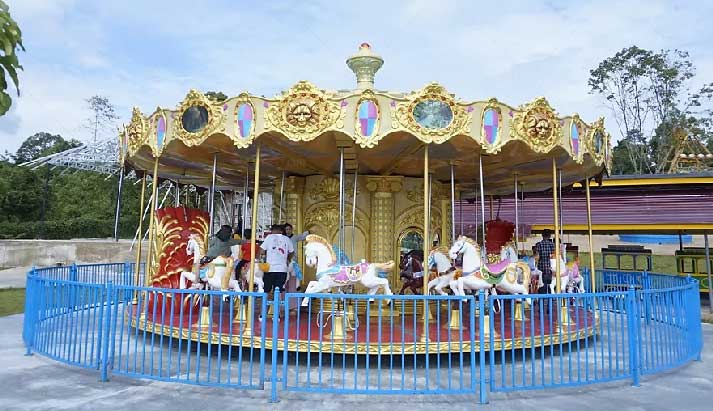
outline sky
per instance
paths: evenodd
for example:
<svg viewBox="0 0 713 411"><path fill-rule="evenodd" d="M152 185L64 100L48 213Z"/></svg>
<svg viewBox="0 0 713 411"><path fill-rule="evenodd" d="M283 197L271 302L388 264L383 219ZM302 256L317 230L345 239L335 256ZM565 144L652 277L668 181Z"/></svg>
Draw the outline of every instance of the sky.
<svg viewBox="0 0 713 411"><path fill-rule="evenodd" d="M408 92L436 80L463 101L484 100L494 97L515 107L543 95L562 116L577 113L589 123L604 115L613 137L618 138L616 125L602 97L590 94L587 85L590 70L602 60L631 45L654 50L678 48L688 51L698 73L696 83L713 82L713 0L479 1L402 1L291 1L75 0L6 0L23 33L26 51L18 54L24 69L20 74L20 95L7 115L0 117L0 152L14 152L27 137L42 131L90 142L90 132L84 125L91 114L85 100L94 95L107 96L121 116L116 125L129 122L133 105L150 114L156 107L175 108L191 88L222 91L231 96L244 92L271 97L302 79L329 90L356 88L356 79L344 62L365 41L386 61L376 77L376 89ZM113 136L109 129L104 138Z"/></svg>

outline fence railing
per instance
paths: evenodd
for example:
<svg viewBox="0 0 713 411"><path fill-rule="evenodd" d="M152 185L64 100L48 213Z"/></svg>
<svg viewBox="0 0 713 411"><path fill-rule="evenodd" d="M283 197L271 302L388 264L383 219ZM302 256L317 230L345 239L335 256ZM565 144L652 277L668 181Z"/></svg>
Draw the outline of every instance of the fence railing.
<svg viewBox="0 0 713 411"><path fill-rule="evenodd" d="M471 394L486 402L489 393L584 385L624 379L638 385L641 376L661 372L700 358L702 343L698 286L694 279L659 274L598 271L596 293L589 289L589 273L585 271L587 293L542 295L486 295L482 291L465 297L445 296L275 293L271 298L265 293L163 289L136 285L133 263L37 268L28 273L23 337L28 353L35 352L71 365L98 369L103 380L119 375L193 384L262 390L268 382L271 400L277 400L279 391L322 392L353 394Z"/></svg>

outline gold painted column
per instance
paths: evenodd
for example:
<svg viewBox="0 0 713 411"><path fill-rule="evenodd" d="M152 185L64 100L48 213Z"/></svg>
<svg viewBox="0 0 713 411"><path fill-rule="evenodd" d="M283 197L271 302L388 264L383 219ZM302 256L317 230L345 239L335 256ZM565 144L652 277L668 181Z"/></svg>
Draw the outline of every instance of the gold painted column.
<svg viewBox="0 0 713 411"><path fill-rule="evenodd" d="M373 262L385 262L392 260L395 252L393 248L395 235L394 232L395 218L394 201L394 193L401 191L403 184L402 177L398 176L388 176L372 177L370 176L366 178L366 188L371 194L371 213L369 259ZM389 281L393 284L395 280L393 272Z"/></svg>
<svg viewBox="0 0 713 411"><path fill-rule="evenodd" d="M446 185L438 183L439 184L433 183L434 188L438 185L437 195L436 197L440 202L440 214L441 218L439 235L440 245L448 247L452 246L451 237L452 233L451 229L452 221L452 209L450 193L450 185L448 185L448 189L446 189ZM431 212L433 214L433 206Z"/></svg>
<svg viewBox="0 0 713 411"><path fill-rule="evenodd" d="M153 258L156 234L155 235L156 218L155 214L156 214L159 181L158 180L158 171L159 159L157 156L154 161L154 166L152 178L152 193L150 211L148 246L145 270L145 285L147 286L152 284L153 277L155 268Z"/></svg>
<svg viewBox="0 0 713 411"><path fill-rule="evenodd" d="M596 280L595 275L596 275L594 259L593 238L592 224L591 207L590 185L589 176L585 180L586 202L587 217L588 235L589 256L591 287L591 292L596 292Z"/></svg>

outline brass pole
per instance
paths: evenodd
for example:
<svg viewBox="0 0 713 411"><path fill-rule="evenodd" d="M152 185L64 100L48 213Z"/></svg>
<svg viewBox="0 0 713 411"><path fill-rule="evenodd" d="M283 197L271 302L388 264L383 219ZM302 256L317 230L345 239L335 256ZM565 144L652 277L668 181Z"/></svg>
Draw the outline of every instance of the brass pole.
<svg viewBox="0 0 713 411"><path fill-rule="evenodd" d="M561 293L560 259L560 244L559 219L557 181L557 168L556 159L553 157L552 162L553 197L555 238L555 255L556 261L555 265L556 273L556 292Z"/></svg>
<svg viewBox="0 0 713 411"><path fill-rule="evenodd" d="M257 227L258 196L260 183L260 160L261 148L259 144L256 146L255 169L253 191L254 189L252 206L251 225L252 234L250 240L250 244L252 256L252 262L249 266L249 291L253 292L254 283L255 265L257 261L256 243ZM249 337L252 333L252 329L254 321L254 309L253 298L251 295L248 299L248 322L243 334ZM275 312L279 312L275 308Z"/></svg>
<svg viewBox="0 0 713 411"><path fill-rule="evenodd" d="M145 272L145 285L149 286L152 279L152 258L154 237L155 213L157 203L158 189L158 171L159 157L155 158L152 180L152 194L150 211L149 230L149 234L148 238L149 242L147 252Z"/></svg>
<svg viewBox="0 0 713 411"><path fill-rule="evenodd" d="M145 193L146 189L147 181L146 173L144 173L142 180L142 185L140 198L138 234L138 240L136 256L135 262L134 283L135 287L139 286L140 269L141 255L143 235L142 226L143 218L143 214L145 199ZM131 303L135 305L138 303L137 298L137 293L135 290L133 299Z"/></svg>
<svg viewBox="0 0 713 411"><path fill-rule="evenodd" d="M424 151L424 222L423 230L424 236L424 256L427 256L430 251L430 234L429 230L430 220L430 212L429 205L430 201L429 182L429 146L425 144ZM423 329L422 342L428 342L427 335L427 324L429 315L427 298L423 300L423 312L424 310L423 321L424 327ZM423 295L428 296L428 273L426 270L423 277Z"/></svg>
<svg viewBox="0 0 713 411"><path fill-rule="evenodd" d="M589 253L590 273L591 279L591 292L596 292L595 267L594 257L592 224L591 207L590 187L589 178L586 178L585 182L586 204L587 215L588 233Z"/></svg>

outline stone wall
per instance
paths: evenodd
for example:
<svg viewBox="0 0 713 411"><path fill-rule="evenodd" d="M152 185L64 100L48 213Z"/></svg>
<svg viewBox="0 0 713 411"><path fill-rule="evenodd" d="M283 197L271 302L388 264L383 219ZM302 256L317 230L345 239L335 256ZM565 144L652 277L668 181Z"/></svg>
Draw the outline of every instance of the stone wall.
<svg viewBox="0 0 713 411"><path fill-rule="evenodd" d="M107 239L77 239L75 240L0 240L0 268L24 267L29 266L47 266L59 264L86 263L101 263L135 261L135 252L130 251L131 245L131 240L121 240L117 242ZM144 251L148 244L144 243Z"/></svg>

